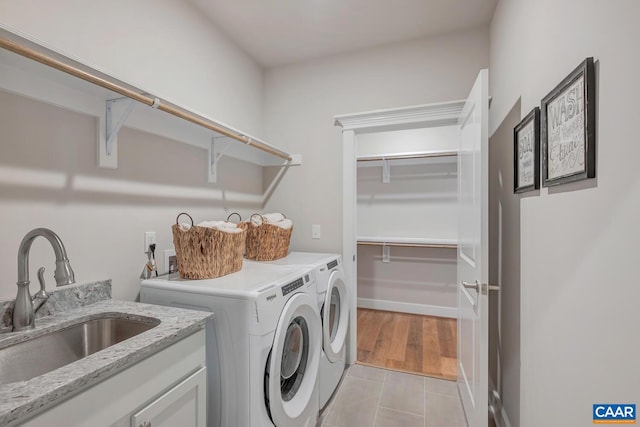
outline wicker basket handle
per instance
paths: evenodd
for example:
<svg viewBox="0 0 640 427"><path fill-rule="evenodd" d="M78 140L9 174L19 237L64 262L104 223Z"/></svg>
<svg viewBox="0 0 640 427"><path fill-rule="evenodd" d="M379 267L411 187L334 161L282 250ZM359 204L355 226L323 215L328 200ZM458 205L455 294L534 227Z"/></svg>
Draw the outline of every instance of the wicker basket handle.
<svg viewBox="0 0 640 427"><path fill-rule="evenodd" d="M277 212L285 219L287 219L287 217L284 213L280 212ZM262 216L262 221L265 222L264 217L265 216L259 215ZM267 224L269 224L269 221L266 221ZM253 215L257 215L259 214L255 214Z"/></svg>
<svg viewBox="0 0 640 427"><path fill-rule="evenodd" d="M253 224L252 220L254 216L257 216L261 218L261 222L260 225L264 224L265 223L264 219L261 214L255 213L253 214L252 214L248 222L252 224L253 226Z"/></svg>
<svg viewBox="0 0 640 427"><path fill-rule="evenodd" d="M255 213L253 214L252 214L248 222L252 223L252 218L255 216L259 216L261 219L261 223L260 225L267 223L268 225L268 221L265 221L265 218L261 214ZM283 213L279 213L286 219L287 219L286 215Z"/></svg>
<svg viewBox="0 0 640 427"><path fill-rule="evenodd" d="M188 213L184 212L183 212L179 214L178 215L176 218L176 224L179 224L179 218L181 215L185 215L188 216L191 221L191 226L195 225L194 224L193 219Z"/></svg>
<svg viewBox="0 0 640 427"><path fill-rule="evenodd" d="M234 212L230 214L227 218L227 222L229 222L229 220L233 215L237 215L239 219L238 223L239 222L243 221L242 220L242 218L240 214L236 212Z"/></svg>

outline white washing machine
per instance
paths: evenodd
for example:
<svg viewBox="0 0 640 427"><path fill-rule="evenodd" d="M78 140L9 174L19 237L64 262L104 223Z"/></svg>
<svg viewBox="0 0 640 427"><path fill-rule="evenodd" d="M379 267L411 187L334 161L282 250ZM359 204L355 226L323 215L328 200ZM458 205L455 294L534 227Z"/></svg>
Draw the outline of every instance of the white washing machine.
<svg viewBox="0 0 640 427"><path fill-rule="evenodd" d="M266 264L279 268L283 266L307 266L313 269L318 293L318 305L321 313L323 344L323 350L321 356L319 378L319 405L322 410L338 386L344 372L346 360L346 341L349 323L349 303L341 256L337 254L298 252L291 252L286 257L273 261L264 262L245 260L245 264Z"/></svg>
<svg viewBox="0 0 640 427"><path fill-rule="evenodd" d="M241 271L215 279L195 280L162 277L142 281L140 295L141 302L214 312L213 320L207 325L208 427L315 427L319 410L318 377L321 348L321 321L316 299L317 292L314 277L309 268L293 267L278 268L246 262Z"/></svg>

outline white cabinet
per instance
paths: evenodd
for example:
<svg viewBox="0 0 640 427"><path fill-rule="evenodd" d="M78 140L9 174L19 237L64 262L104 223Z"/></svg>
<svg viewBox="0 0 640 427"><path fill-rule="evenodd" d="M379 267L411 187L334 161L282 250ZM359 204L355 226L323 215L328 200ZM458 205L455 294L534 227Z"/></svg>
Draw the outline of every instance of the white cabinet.
<svg viewBox="0 0 640 427"><path fill-rule="evenodd" d="M131 417L131 427L164 427L187 426L205 426L206 422L206 369L202 368L195 373L151 402Z"/></svg>
<svg viewBox="0 0 640 427"><path fill-rule="evenodd" d="M29 427L74 426L87 426L138 427L147 421L146 427L168 426L195 427L206 427L206 389L205 340L204 329L195 333L137 363L51 408L40 413L23 424L17 424Z"/></svg>

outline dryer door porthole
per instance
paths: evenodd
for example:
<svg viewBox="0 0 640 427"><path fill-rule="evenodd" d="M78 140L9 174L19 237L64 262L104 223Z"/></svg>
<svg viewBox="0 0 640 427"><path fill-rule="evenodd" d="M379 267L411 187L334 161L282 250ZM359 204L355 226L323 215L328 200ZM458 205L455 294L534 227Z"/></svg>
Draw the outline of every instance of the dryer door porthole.
<svg viewBox="0 0 640 427"><path fill-rule="evenodd" d="M296 394L301 384L305 374L309 348L309 330L306 322L303 317L298 317L291 321L287 330L284 345L284 351L282 355L281 370L280 375L281 393L283 401L290 401Z"/></svg>
<svg viewBox="0 0 640 427"><path fill-rule="evenodd" d="M310 295L301 293L295 295L287 302L279 319L274 338L273 346L267 363L265 375L265 400L269 414L274 424L278 426L301 426L314 410L315 399L317 399L316 388L319 366L319 355L321 346L320 319L315 301Z"/></svg>
<svg viewBox="0 0 640 427"><path fill-rule="evenodd" d="M322 317L323 349L328 359L332 362L338 362L341 358L341 353L345 345L348 328L349 318L349 312L346 287L344 280L344 275L342 271L336 270L331 273L322 311Z"/></svg>

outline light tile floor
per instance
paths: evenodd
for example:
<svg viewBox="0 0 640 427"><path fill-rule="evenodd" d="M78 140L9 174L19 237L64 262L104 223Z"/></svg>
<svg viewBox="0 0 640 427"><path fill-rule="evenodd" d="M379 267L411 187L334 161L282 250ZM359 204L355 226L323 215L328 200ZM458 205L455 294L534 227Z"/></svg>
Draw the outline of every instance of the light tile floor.
<svg viewBox="0 0 640 427"><path fill-rule="evenodd" d="M353 365L348 368L338 389L323 412L316 427L467 427L459 398L455 382L426 377L359 365Z"/></svg>

